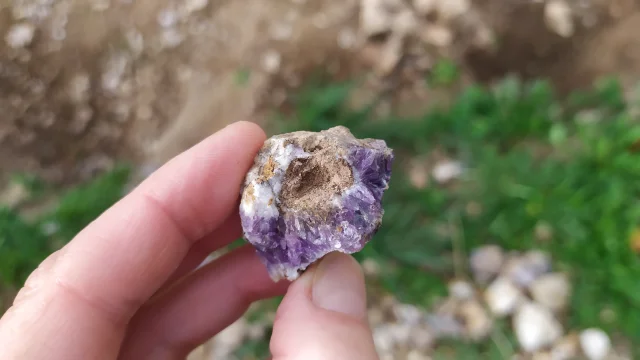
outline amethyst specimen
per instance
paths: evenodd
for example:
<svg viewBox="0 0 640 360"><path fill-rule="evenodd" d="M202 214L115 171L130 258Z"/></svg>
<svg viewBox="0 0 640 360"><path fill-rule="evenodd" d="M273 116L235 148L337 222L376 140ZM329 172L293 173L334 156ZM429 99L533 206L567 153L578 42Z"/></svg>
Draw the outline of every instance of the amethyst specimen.
<svg viewBox="0 0 640 360"><path fill-rule="evenodd" d="M284 278L293 280L312 263L334 250L350 254L361 250L379 228L383 214L381 200L390 180L393 153L383 140L367 139L357 140L346 127L338 126L322 132L297 132L275 136L267 140L257 156L254 165L247 175L243 191L240 212L245 238L255 246L273 280Z"/></svg>

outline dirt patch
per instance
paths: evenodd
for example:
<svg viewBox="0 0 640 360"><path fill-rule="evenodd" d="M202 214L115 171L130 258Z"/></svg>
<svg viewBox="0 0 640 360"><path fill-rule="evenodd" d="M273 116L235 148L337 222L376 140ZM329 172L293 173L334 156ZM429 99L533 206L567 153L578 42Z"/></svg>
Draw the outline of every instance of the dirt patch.
<svg viewBox="0 0 640 360"><path fill-rule="evenodd" d="M312 1L275 0L266 4L260 0L226 1L187 0L179 1L47 1L23 0L0 6L0 32L5 40L0 45L0 108L3 114L0 131L0 172L27 171L37 173L50 182L65 183L88 179L122 159L146 164L146 172L227 124L239 120L264 121L268 109L282 105L310 75L320 70L337 79L360 78L362 84L353 94L352 103L357 106L374 99L383 99L380 113L418 114L429 104L447 102L460 88L429 89L425 79L439 58L448 58L461 65L462 85L475 81L491 81L513 72L526 78L541 77L552 79L562 91L591 84L595 78L607 74L618 74L628 86L636 82L639 72L640 43L634 35L640 31L640 14L634 1L565 1L557 0L526 2L499 0L466 1L334 0Z"/></svg>

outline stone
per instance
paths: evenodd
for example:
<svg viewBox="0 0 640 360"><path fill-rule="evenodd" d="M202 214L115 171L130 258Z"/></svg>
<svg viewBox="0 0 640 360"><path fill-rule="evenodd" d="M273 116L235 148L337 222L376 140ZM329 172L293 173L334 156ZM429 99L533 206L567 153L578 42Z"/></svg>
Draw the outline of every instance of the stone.
<svg viewBox="0 0 640 360"><path fill-rule="evenodd" d="M393 307L393 312L397 320L401 323L408 324L414 326L418 324L422 321L424 317L424 313L417 307L413 305L409 304L398 304Z"/></svg>
<svg viewBox="0 0 640 360"><path fill-rule="evenodd" d="M271 73L276 73L280 68L282 59L280 53L274 50L269 50L262 56L262 67L266 72Z"/></svg>
<svg viewBox="0 0 640 360"><path fill-rule="evenodd" d="M11 27L7 33L5 37L5 41L7 45L13 48L22 48L28 46L32 43L36 30L35 26L29 23L20 23Z"/></svg>
<svg viewBox="0 0 640 360"><path fill-rule="evenodd" d="M522 256L514 256L509 259L505 265L503 270L503 274L518 286L527 287L541 276L551 271L551 260L548 255L540 251L530 251Z"/></svg>
<svg viewBox="0 0 640 360"><path fill-rule="evenodd" d="M244 318L240 318L235 322L216 335L213 340L215 345L215 349L213 358L228 358L242 343L245 339L246 335L246 331L248 323Z"/></svg>
<svg viewBox="0 0 640 360"><path fill-rule="evenodd" d="M416 11L419 15L424 16L428 15L434 11L436 11L438 7L438 0L413 0L413 6Z"/></svg>
<svg viewBox="0 0 640 360"><path fill-rule="evenodd" d="M544 14L544 19L549 29L561 36L567 38L572 36L575 32L575 28L572 11L568 4L563 0L552 0L545 3Z"/></svg>
<svg viewBox="0 0 640 360"><path fill-rule="evenodd" d="M553 360L569 360L574 359L578 356L579 350L579 341L577 333L571 333L564 337L554 344L550 352Z"/></svg>
<svg viewBox="0 0 640 360"><path fill-rule="evenodd" d="M530 285L529 290L533 299L540 304L545 306L554 312L558 312L564 310L568 303L571 293L571 285L566 275L561 273L552 273L544 275L537 279Z"/></svg>
<svg viewBox="0 0 640 360"><path fill-rule="evenodd" d="M401 11L393 17L392 30L395 35L398 36L404 37L412 33L417 29L418 25L418 21L415 16L413 11L407 8Z"/></svg>
<svg viewBox="0 0 640 360"><path fill-rule="evenodd" d="M445 47L450 46L454 39L454 35L452 31L448 28L442 25L436 24L430 24L423 27L419 34L420 39L427 44L432 45L436 47Z"/></svg>
<svg viewBox="0 0 640 360"><path fill-rule="evenodd" d="M431 358L417 350L411 350L407 355L407 360L430 360Z"/></svg>
<svg viewBox="0 0 640 360"><path fill-rule="evenodd" d="M381 204L383 195L389 185L394 154L383 140L369 139L356 139L346 127L338 126L318 133L302 131L274 136L266 141L246 177L240 207L240 215L245 238L254 246L274 281L284 278L294 280L311 264L330 252L337 251L350 254L360 251L380 228L384 211Z"/></svg>
<svg viewBox="0 0 640 360"><path fill-rule="evenodd" d="M187 14L188 14L200 11L204 9L208 6L208 0L186 0L184 3L184 9Z"/></svg>
<svg viewBox="0 0 640 360"><path fill-rule="evenodd" d="M433 333L427 328L423 326L420 326L413 329L410 335L410 344L411 348L421 350L430 350L434 345L436 341Z"/></svg>
<svg viewBox="0 0 640 360"><path fill-rule="evenodd" d="M402 345L406 346L409 343L411 335L413 329L410 325L401 323L393 323L388 325L390 333L392 337L395 344Z"/></svg>
<svg viewBox="0 0 640 360"><path fill-rule="evenodd" d="M482 305L476 301L472 300L462 303L458 311L458 316L463 320L465 331L465 336L473 341L479 341L489 336L493 327L493 321L492 319Z"/></svg>
<svg viewBox="0 0 640 360"><path fill-rule="evenodd" d="M486 245L473 250L469 259L469 266L475 281L481 284L485 284L498 274L504 262L504 252L498 245Z"/></svg>
<svg viewBox="0 0 640 360"><path fill-rule="evenodd" d="M436 339L451 338L458 338L462 337L465 332L465 328L456 318L453 314L448 314L430 314L426 316L426 323L428 327L432 330L433 334Z"/></svg>
<svg viewBox="0 0 640 360"><path fill-rule="evenodd" d="M392 351L395 346L395 339L392 333L392 331L389 325L381 325L377 327L374 327L372 331L373 339L376 349L380 353L387 353Z"/></svg>
<svg viewBox="0 0 640 360"><path fill-rule="evenodd" d="M471 4L470 0L445 0L438 2L438 14L440 18L446 21L452 20L468 12L471 8Z"/></svg>
<svg viewBox="0 0 640 360"><path fill-rule="evenodd" d="M600 329L592 328L591 329L587 329L581 332L579 336L579 341L583 352L587 359L592 360L600 360L605 359L611 350L611 341L608 335Z"/></svg>
<svg viewBox="0 0 640 360"><path fill-rule="evenodd" d="M518 309L513 318L513 326L516 337L522 349L526 352L533 353L553 344L563 335L563 330L562 326L554 316L552 312L542 305L530 302L524 304Z"/></svg>
<svg viewBox="0 0 640 360"><path fill-rule="evenodd" d="M360 21L360 26L361 30L365 36L370 37L389 32L391 30L393 22L393 16L387 9L387 1L383 0L361 0Z"/></svg>
<svg viewBox="0 0 640 360"><path fill-rule="evenodd" d="M362 261L361 265L365 275L374 277L380 275L381 271L381 266L376 260L369 258L367 258Z"/></svg>
<svg viewBox="0 0 640 360"><path fill-rule="evenodd" d="M473 286L469 282L462 280L457 279L452 281L448 285L448 291L451 296L456 299L461 300L469 300L475 297L475 290Z"/></svg>
<svg viewBox="0 0 640 360"><path fill-rule="evenodd" d="M443 184L447 183L458 178L462 175L464 171L462 165L459 161L452 161L448 160L446 161L438 162L434 167L432 171L432 176L438 183Z"/></svg>
<svg viewBox="0 0 640 360"><path fill-rule="evenodd" d="M551 354L551 353L545 351L543 352L539 352L532 355L531 360L554 360L554 359Z"/></svg>
<svg viewBox="0 0 640 360"><path fill-rule="evenodd" d="M504 278L498 278L487 288L484 295L487 305L493 314L499 317L503 317L512 314L520 303L524 300L524 296L521 292L519 288L515 286L512 282Z"/></svg>

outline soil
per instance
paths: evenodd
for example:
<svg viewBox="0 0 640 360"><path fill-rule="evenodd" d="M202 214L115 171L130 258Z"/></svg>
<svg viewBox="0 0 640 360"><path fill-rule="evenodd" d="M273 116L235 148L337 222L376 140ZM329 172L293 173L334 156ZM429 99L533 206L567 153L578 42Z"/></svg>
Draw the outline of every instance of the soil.
<svg viewBox="0 0 640 360"><path fill-rule="evenodd" d="M420 2L386 1L386 16L396 22L375 34L360 10L385 1L289 0L260 1L152 0L128 1L18 0L0 6L0 33L5 35L0 47L0 165L2 175L18 171L31 171L56 184L83 181L123 160L140 163L143 174L227 124L242 119L264 122L266 111L280 105L318 68L333 77L366 79L351 100L355 105L379 96L386 98L387 110L414 113L435 102L446 101L454 90L428 90L422 82L438 57L449 57L461 65L464 82L488 82L512 72L525 77L550 77L561 91L586 86L602 75L618 74L626 85L634 85L640 73L640 43L634 35L640 31L640 12L635 1L562 1L572 13L551 21L543 1L508 0L440 1L440 9L424 11Z"/></svg>

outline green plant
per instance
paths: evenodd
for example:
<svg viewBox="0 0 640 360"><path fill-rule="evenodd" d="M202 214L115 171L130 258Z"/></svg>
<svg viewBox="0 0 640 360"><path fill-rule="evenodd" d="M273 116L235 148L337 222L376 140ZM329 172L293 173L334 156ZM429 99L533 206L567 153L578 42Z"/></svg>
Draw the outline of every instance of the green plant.
<svg viewBox="0 0 640 360"><path fill-rule="evenodd" d="M0 288L11 288L15 289L21 287L27 277L51 252L55 251L60 244L68 241L122 196L129 172L127 167L119 167L85 184L74 188L66 192L59 198L58 205L50 212L44 214L34 221L28 221L23 218L18 211L6 208L0 208ZM49 190L42 182L33 177L21 175L14 178L18 181L24 182L26 187L30 190L33 196L37 197Z"/></svg>
<svg viewBox="0 0 640 360"><path fill-rule="evenodd" d="M443 289L442 280L454 274L453 252L465 252L485 243L496 243L511 250L543 249L552 254L559 267L573 275L575 287L570 323L574 327L599 326L614 332L621 332L636 340L640 338L640 260L629 246L629 238L640 222L640 152L640 126L631 116L619 85L613 80L600 81L592 90L577 92L565 99L558 99L547 82L537 81L524 84L514 78L508 78L492 87L472 86L461 93L449 108L435 107L419 118L370 121L370 110L350 110L344 105L349 86L342 84L302 92L294 117L281 119L278 123L280 132L300 129L319 131L335 125L347 125L356 136L382 138L396 151L397 158L390 187L384 199L385 217L382 227L374 240L359 256L370 256L386 260L388 272L383 282L391 290L406 300L415 302ZM405 171L411 158L435 151L443 152L463 163L466 169L464 176L453 184L440 185L433 181L424 189L417 188L410 183ZM542 224L549 228L553 237L549 240L536 237L536 229ZM618 315L605 320L600 316L603 308ZM582 121L585 112L597 115L594 121ZM473 203L481 212L468 212Z"/></svg>

